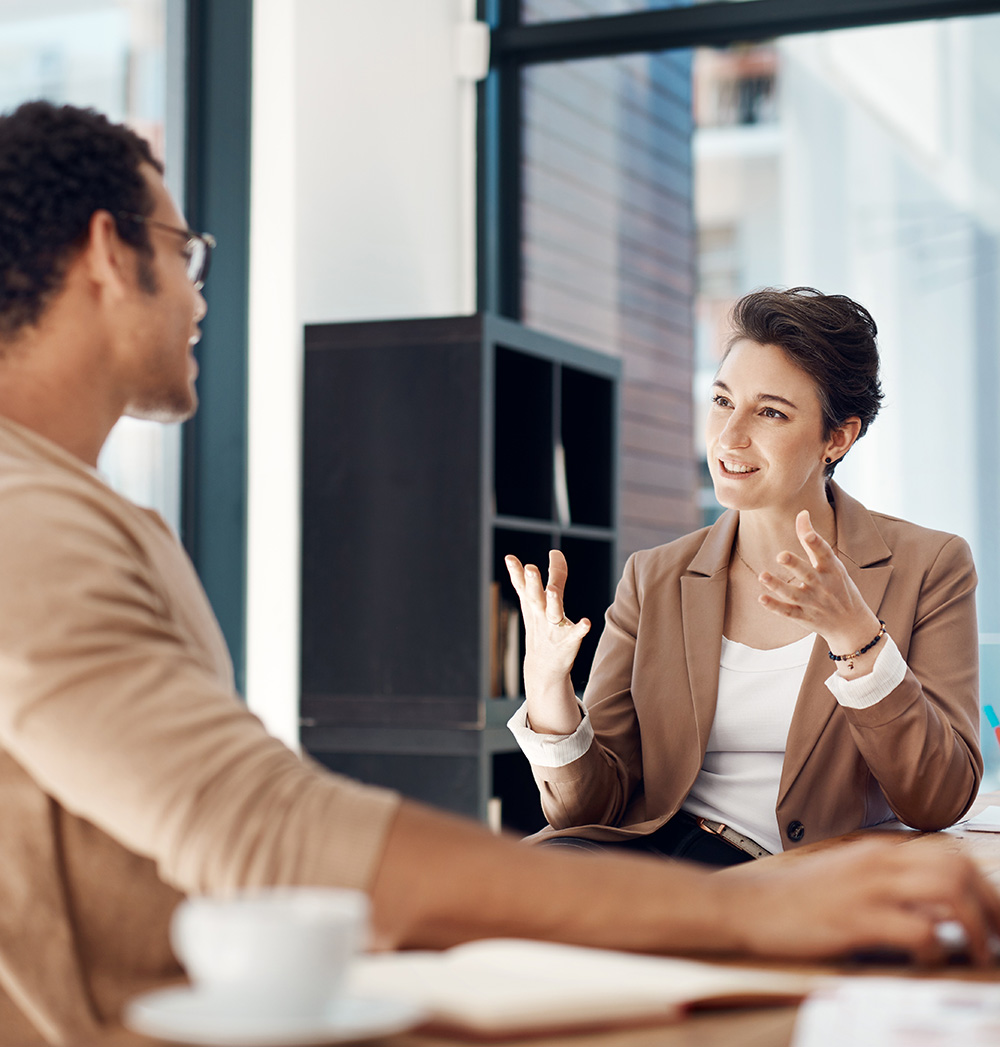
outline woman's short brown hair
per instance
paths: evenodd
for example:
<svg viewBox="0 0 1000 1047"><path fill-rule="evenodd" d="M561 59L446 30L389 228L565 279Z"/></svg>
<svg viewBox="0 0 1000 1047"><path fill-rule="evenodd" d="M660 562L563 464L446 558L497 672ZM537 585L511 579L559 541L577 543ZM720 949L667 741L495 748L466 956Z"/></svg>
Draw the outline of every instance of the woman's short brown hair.
<svg viewBox="0 0 1000 1047"><path fill-rule="evenodd" d="M858 438L864 435L879 409L883 398L880 382L876 324L870 313L863 306L844 295L825 295L812 287L795 287L787 290L766 288L746 294L734 306L730 317L731 333L726 349L727 353L738 340L747 339L763 345L775 345L813 379L821 403L825 438L853 415L862 421ZM831 476L838 462L827 465L826 474Z"/></svg>

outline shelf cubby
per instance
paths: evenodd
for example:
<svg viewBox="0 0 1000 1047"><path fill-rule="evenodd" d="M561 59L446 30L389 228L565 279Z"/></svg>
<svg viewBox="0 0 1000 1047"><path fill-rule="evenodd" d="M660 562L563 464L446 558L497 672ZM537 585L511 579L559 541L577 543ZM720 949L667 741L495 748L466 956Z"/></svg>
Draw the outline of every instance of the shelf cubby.
<svg viewBox="0 0 1000 1047"><path fill-rule="evenodd" d="M330 768L484 820L499 799L505 825L523 833L539 827L541 817L529 767L503 724L519 703L523 685L519 663L503 678L500 612L518 607L502 558L509 552L545 570L549 548L563 548L571 567L565 607L571 618L590 617L594 624L574 671L574 686L582 690L616 576L619 361L483 314L471 316L307 326L303 416L301 732L304 749ZM523 626L517 616L519 652L523 652Z"/></svg>

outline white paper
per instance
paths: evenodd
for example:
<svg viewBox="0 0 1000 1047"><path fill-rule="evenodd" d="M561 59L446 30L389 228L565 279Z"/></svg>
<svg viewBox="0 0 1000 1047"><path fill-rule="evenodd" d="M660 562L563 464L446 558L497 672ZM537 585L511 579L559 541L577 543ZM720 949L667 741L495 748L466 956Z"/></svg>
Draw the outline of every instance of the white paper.
<svg viewBox="0 0 1000 1047"><path fill-rule="evenodd" d="M955 824L954 828L972 831L987 832L1000 832L1000 806L989 806L976 815Z"/></svg>
<svg viewBox="0 0 1000 1047"><path fill-rule="evenodd" d="M833 979L811 995L800 1008L791 1047L970 1047L995 1047L1000 1041L1000 986L994 984L944 980L863 977L851 979Z"/></svg>

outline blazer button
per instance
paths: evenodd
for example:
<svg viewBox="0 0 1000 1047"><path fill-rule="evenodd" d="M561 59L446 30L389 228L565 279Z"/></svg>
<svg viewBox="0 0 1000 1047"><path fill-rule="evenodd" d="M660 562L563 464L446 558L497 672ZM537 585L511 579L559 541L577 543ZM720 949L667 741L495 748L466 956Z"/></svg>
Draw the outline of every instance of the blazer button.
<svg viewBox="0 0 1000 1047"><path fill-rule="evenodd" d="M793 820L787 825L786 834L789 840L796 842L802 839L805 834L805 826L799 820Z"/></svg>

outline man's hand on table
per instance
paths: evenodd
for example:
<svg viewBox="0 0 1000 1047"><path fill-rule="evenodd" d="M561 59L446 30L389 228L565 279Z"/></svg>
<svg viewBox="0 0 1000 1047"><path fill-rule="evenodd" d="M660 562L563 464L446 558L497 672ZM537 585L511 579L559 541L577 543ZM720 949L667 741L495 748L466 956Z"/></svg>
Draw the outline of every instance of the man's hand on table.
<svg viewBox="0 0 1000 1047"><path fill-rule="evenodd" d="M841 957L864 950L892 950L910 955L917 963L942 964L954 953L955 923L964 929L970 960L980 965L995 961L994 945L1000 935L1000 897L969 858L955 852L939 841L928 839L908 842L905 847L889 841L863 841L785 861L766 858L716 873L734 925L742 930L741 948L760 956L817 959ZM949 925L951 936L940 934L941 924Z"/></svg>

